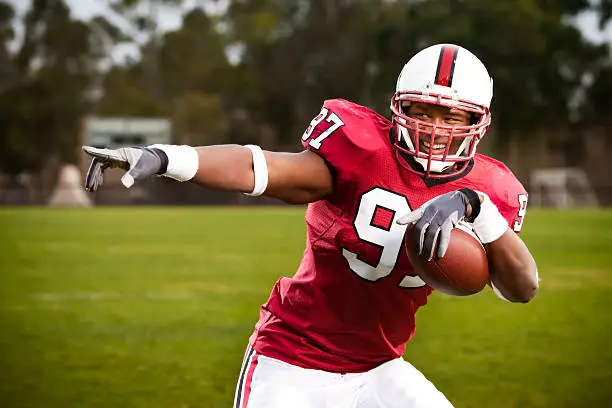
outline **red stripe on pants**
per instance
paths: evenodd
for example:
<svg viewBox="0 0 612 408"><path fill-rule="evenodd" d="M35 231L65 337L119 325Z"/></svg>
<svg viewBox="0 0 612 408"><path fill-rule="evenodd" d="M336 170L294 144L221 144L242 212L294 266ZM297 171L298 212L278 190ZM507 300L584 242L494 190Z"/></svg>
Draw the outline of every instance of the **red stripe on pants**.
<svg viewBox="0 0 612 408"><path fill-rule="evenodd" d="M247 406L251 390L251 385L254 371L257 365L258 359L258 354L255 352L252 357L246 376L243 391L242 403L241 408L246 408Z"/></svg>

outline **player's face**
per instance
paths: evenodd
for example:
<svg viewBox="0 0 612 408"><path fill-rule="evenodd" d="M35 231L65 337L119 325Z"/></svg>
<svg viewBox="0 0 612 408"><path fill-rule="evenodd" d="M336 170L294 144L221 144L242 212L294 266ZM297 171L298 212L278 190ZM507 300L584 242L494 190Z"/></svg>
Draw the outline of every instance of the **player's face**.
<svg viewBox="0 0 612 408"><path fill-rule="evenodd" d="M431 137L431 133L433 129L433 125L458 126L463 126L470 125L471 121L471 114L465 111L438 105L416 102L409 105L405 110L406 115L412 118L419 120L419 150L427 152L430 151ZM434 141L434 147L432 151L433 155L440 155L444 153L448 139L449 130L445 130L445 128L438 128L436 131L436 137ZM449 154L455 154L459 148L462 142L462 138L454 138L449 149ZM410 132L410 136L414 145L416 144L415 139L415 135Z"/></svg>

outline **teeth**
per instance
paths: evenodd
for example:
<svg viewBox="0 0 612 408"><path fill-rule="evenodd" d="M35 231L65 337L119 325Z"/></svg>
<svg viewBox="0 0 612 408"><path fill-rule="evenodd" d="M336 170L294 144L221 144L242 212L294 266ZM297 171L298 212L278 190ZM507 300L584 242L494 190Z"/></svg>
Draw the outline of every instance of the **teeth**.
<svg viewBox="0 0 612 408"><path fill-rule="evenodd" d="M443 149L447 146L444 144L434 144L434 150ZM431 144L427 141L422 141L422 143L426 148L430 148Z"/></svg>

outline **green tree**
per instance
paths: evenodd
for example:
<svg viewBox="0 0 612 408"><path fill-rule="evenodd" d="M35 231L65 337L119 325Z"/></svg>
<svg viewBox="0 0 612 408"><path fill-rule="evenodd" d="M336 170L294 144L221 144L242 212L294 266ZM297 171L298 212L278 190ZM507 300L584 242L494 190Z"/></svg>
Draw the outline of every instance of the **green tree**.
<svg viewBox="0 0 612 408"><path fill-rule="evenodd" d="M0 121L2 129L0 143L0 165L4 171L14 174L26 170L37 170L52 156L63 162L76 163L78 156L80 121L91 105L93 88L100 73L100 59L107 53L94 39L94 33L86 23L72 19L68 8L63 0L34 0L23 22L25 28L23 41L15 56L8 56L16 73L0 95Z"/></svg>
<svg viewBox="0 0 612 408"><path fill-rule="evenodd" d="M247 112L252 125L249 131L256 132L260 128L266 130L272 128L272 143L286 147L294 147L298 142L296 135L302 132L305 126L318 111L323 100L327 98L343 97L375 107L388 105L390 95L385 94L385 103L379 103L384 84L374 83L379 67L376 50L376 32L378 25L391 15L393 4L386 1L348 1L328 0L289 2L270 0L250 1L233 2L227 15L226 21L232 41L243 46L244 50L242 61L237 70L240 87L234 87L232 100ZM386 88L387 94L394 80L389 80ZM396 64L394 77L400 66ZM251 139L259 140L254 134ZM239 125L236 130L244 130Z"/></svg>
<svg viewBox="0 0 612 408"><path fill-rule="evenodd" d="M159 87L160 79L160 57L159 52L161 44L160 39L162 34L159 29L159 20L163 11L163 7L170 6L179 6L183 0L109 0L108 3L111 8L124 18L131 28L131 37L135 42L139 38L146 38L145 42L141 49L141 56L140 63L142 71L142 75L141 79L148 92L157 97L161 97L161 91Z"/></svg>
<svg viewBox="0 0 612 408"><path fill-rule="evenodd" d="M15 73L9 50L9 42L14 39L14 34L12 26L12 21L14 17L14 11L11 5L4 2L0 2L0 92L7 88Z"/></svg>
<svg viewBox="0 0 612 408"><path fill-rule="evenodd" d="M98 100L93 108L92 113L101 116L133 116L137 117L158 116L166 116L170 114L170 109L167 102L150 94L140 79L140 69L141 67L139 63L133 65L112 67L106 74L102 86L102 97Z"/></svg>
<svg viewBox="0 0 612 408"><path fill-rule="evenodd" d="M295 143L296 135L316 112L323 98L342 97L354 100L386 113L398 74L403 64L415 51L433 43L450 42L461 44L472 50L486 62L494 79L495 95L493 107L496 126L503 144L511 135L551 124L569 124L576 116L576 96L585 90L585 79L597 72L607 54L607 47L588 43L577 28L567 23L567 18L592 7L586 0L467 0L460 2L453 0L435 0L408 2L372 0L368 1L306 0L294 2L276 0L232 1L226 22L233 40L245 48L241 65L237 70L243 75L239 83L248 85L235 88L232 100L244 105L254 124L263 123L271 124L280 144Z"/></svg>
<svg viewBox="0 0 612 408"><path fill-rule="evenodd" d="M225 38L217 29L217 20L207 15L201 10L196 8L188 12L184 17L182 26L177 30L151 39L142 46L142 59L133 64L123 67L114 67L107 76L104 88L104 95L95 108L97 114L111 115L152 116L168 116L173 120L175 137L181 142L200 143L215 143L224 139L228 122L222 105L224 92L232 78L232 70L225 55ZM155 56L155 87L150 87L151 71L151 56Z"/></svg>

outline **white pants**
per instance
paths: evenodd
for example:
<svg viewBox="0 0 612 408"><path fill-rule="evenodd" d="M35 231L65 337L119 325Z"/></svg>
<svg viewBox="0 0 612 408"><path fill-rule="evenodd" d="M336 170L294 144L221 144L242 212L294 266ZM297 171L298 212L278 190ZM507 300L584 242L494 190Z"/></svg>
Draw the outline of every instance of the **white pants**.
<svg viewBox="0 0 612 408"><path fill-rule="evenodd" d="M359 373L340 374L302 368L258 354L252 348L248 348L238 382L233 408L439 408L452 408L451 404L442 393L413 366L402 358L389 361L367 372Z"/></svg>

